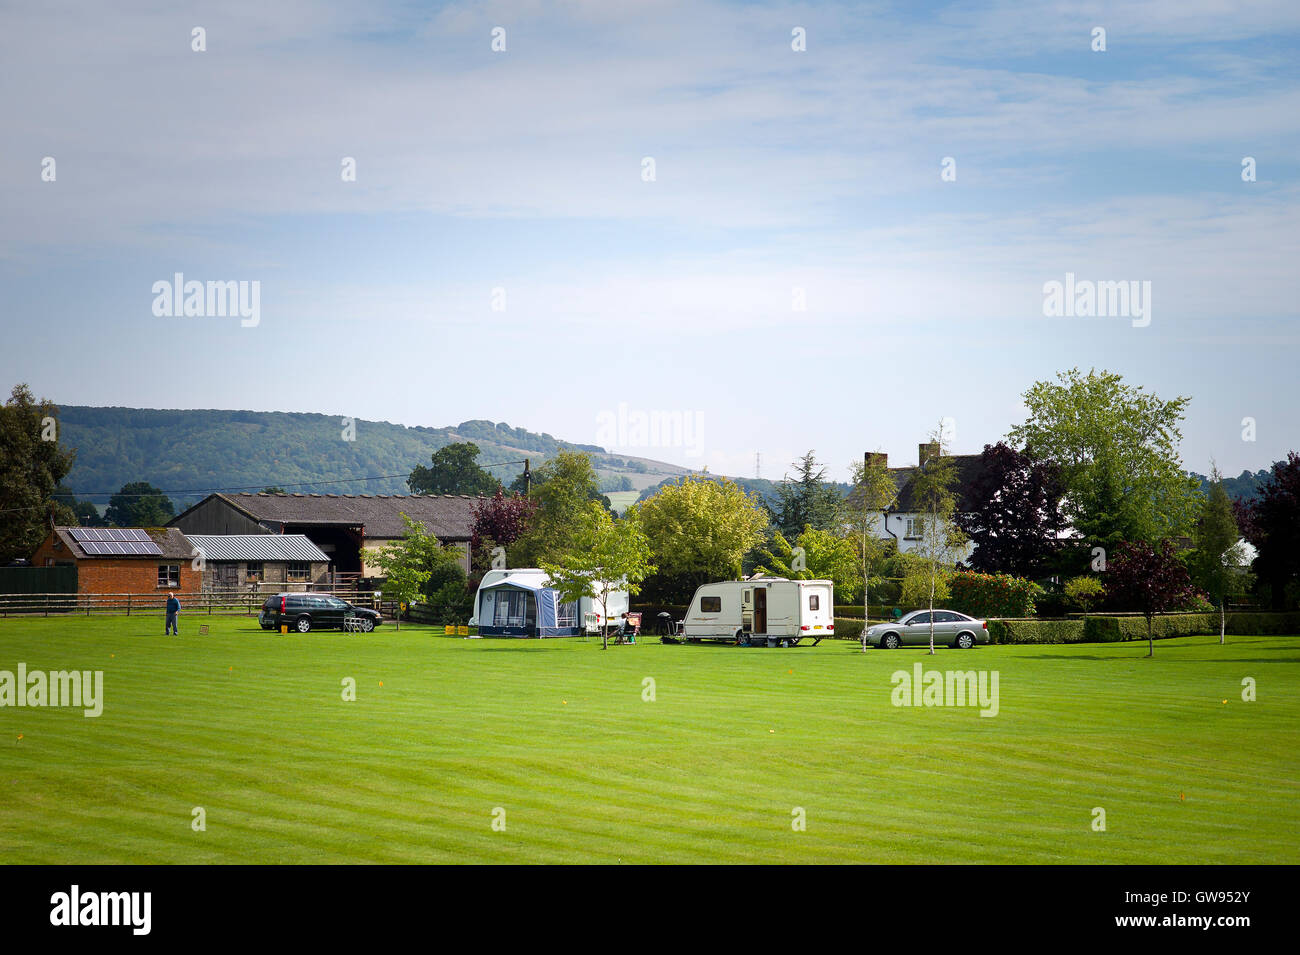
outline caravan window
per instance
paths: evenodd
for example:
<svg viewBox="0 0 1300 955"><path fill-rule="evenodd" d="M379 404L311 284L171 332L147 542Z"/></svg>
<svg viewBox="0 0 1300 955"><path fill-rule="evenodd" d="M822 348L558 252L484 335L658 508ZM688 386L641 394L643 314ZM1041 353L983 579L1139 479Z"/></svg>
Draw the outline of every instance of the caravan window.
<svg viewBox="0 0 1300 955"><path fill-rule="evenodd" d="M497 592L493 626L525 626L528 594L517 591Z"/></svg>
<svg viewBox="0 0 1300 955"><path fill-rule="evenodd" d="M702 613L717 613L721 612L721 596L701 596L700 609Z"/></svg>
<svg viewBox="0 0 1300 955"><path fill-rule="evenodd" d="M819 595L815 594L811 594L809 597L809 611L815 611L819 610Z"/></svg>

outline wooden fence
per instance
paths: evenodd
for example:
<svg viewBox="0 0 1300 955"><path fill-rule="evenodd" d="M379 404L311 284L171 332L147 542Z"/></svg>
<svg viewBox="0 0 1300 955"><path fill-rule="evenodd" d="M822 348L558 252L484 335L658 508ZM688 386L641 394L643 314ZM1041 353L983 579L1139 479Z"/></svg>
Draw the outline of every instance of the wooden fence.
<svg viewBox="0 0 1300 955"><path fill-rule="evenodd" d="M37 594L0 594L0 617L23 615L79 614L86 615L164 615L167 598L174 596L180 601L184 615L235 615L252 616L257 615L268 594L250 590L233 591L171 592L164 591L142 594L79 594L59 593ZM356 605L387 612L393 609L392 604L382 605L369 590L352 592L329 591L331 594Z"/></svg>

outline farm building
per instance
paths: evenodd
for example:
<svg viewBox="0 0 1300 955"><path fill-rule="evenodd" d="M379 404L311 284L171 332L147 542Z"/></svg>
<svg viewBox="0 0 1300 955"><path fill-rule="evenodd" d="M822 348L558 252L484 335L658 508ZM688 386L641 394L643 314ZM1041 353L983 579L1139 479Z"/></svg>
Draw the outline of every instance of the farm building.
<svg viewBox="0 0 1300 955"><path fill-rule="evenodd" d="M303 534L263 534L241 535L186 535L191 544L202 553L202 584L204 589L217 591L243 589L264 584L282 584L285 590L306 589L308 584L329 582L330 561L324 553Z"/></svg>
<svg viewBox="0 0 1300 955"><path fill-rule="evenodd" d="M468 572L474 507L479 499L466 495L294 494L260 492L211 494L176 517L169 524L189 535L227 535L302 534L318 547L340 574L359 574L364 577L383 576L379 568L367 563L367 553L405 536L402 513L424 524L426 531L443 543L456 546L462 551L462 567Z"/></svg>
<svg viewBox="0 0 1300 955"><path fill-rule="evenodd" d="M200 573L192 567L192 545L177 528L88 528L56 526L33 554L32 567L72 567L76 569L76 592L83 594L146 594L165 591L196 592L200 589Z"/></svg>

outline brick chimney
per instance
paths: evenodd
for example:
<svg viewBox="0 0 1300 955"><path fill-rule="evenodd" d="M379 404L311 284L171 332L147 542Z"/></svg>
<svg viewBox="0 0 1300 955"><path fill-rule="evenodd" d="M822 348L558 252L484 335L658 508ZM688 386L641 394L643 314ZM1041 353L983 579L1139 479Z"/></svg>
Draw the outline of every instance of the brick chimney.
<svg viewBox="0 0 1300 955"><path fill-rule="evenodd" d="M923 466L932 458L939 454L940 446L936 441L918 444L918 465Z"/></svg>
<svg viewBox="0 0 1300 955"><path fill-rule="evenodd" d="M864 452L864 464L869 467L873 466L888 467L888 454L881 452Z"/></svg>

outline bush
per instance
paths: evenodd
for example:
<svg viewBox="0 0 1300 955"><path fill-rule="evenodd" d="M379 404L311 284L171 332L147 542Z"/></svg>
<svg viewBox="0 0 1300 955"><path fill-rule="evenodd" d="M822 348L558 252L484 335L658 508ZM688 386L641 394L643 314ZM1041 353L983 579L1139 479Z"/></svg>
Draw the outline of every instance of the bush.
<svg viewBox="0 0 1300 955"><path fill-rule="evenodd" d="M950 605L952 609L977 617L1026 617L1034 613L1036 599L1044 592L1034 581L1005 574L985 574L966 571L959 571L952 576L950 589L951 595Z"/></svg>
<svg viewBox="0 0 1300 955"><path fill-rule="evenodd" d="M860 640L863 630L864 621L860 618L835 617L834 622L835 628L833 636L839 639L847 639Z"/></svg>
<svg viewBox="0 0 1300 955"><path fill-rule="evenodd" d="M1085 625L1083 620L1043 620L1031 618L1027 619L991 619L987 621L991 642L997 644L1060 644L1085 642Z"/></svg>
<svg viewBox="0 0 1300 955"><path fill-rule="evenodd" d="M1086 613L1091 610L1103 600L1105 595L1105 588L1097 578L1088 576L1080 576L1068 580L1064 586L1064 594L1066 605L1071 611L1078 611Z"/></svg>
<svg viewBox="0 0 1300 955"><path fill-rule="evenodd" d="M1226 615L1226 629L1229 634L1237 635L1300 634L1300 613L1266 613L1234 612ZM1089 642L1114 642L1147 639L1146 621L1142 615L1125 616L1087 616L1084 621L1085 640ZM1219 617L1217 613L1201 614L1184 614L1159 615L1153 618L1152 635L1156 639L1196 635L1217 635L1219 631Z"/></svg>

